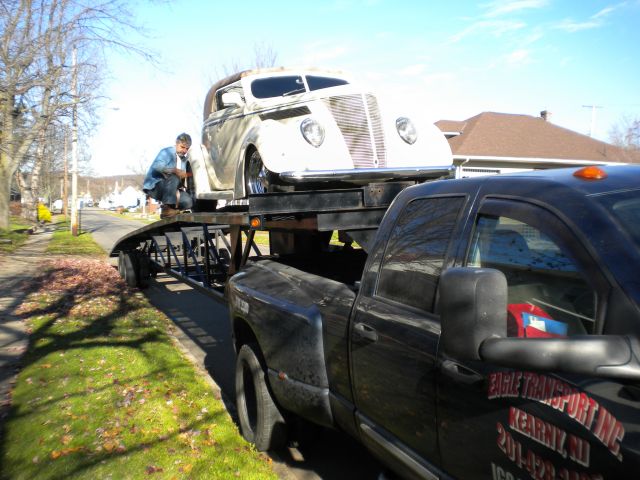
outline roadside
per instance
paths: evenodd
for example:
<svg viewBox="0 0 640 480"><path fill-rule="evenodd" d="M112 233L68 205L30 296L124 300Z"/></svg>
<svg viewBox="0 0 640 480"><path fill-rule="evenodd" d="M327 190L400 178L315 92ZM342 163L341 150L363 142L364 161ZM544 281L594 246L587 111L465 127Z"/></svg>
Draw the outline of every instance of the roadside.
<svg viewBox="0 0 640 480"><path fill-rule="evenodd" d="M173 340L174 328L167 318L149 305L143 295L125 287L114 269L106 266L103 257L53 256L46 252L56 227L49 227L47 231L30 236L23 246L10 255L3 255L0 264L0 351L2 382L2 413L0 417L0 478L96 478L109 474L116 478L153 476L157 478L274 478L269 457L257 452L242 439L219 399L219 393L185 358Z"/></svg>
<svg viewBox="0 0 640 480"><path fill-rule="evenodd" d="M21 304L28 292L29 283L40 267L44 254L53 232L53 227L48 227L29 236L24 244L11 253L0 253L0 424L6 415L10 402L10 392L20 365L20 358L27 348L28 338L26 323L15 313L16 308Z"/></svg>

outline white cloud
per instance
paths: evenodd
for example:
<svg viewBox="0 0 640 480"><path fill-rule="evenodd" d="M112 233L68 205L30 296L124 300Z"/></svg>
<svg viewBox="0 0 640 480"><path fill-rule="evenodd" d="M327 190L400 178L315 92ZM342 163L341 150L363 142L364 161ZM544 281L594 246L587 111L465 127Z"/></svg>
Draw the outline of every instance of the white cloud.
<svg viewBox="0 0 640 480"><path fill-rule="evenodd" d="M575 21L572 19L566 19L555 25L555 29L563 30L569 33L573 33L600 27L604 25L606 17L616 10L626 5L626 1L618 4L605 7L584 21Z"/></svg>
<svg viewBox="0 0 640 480"><path fill-rule="evenodd" d="M525 49L516 50L505 56L505 60L508 64L513 65L523 65L531 63L530 51Z"/></svg>
<svg viewBox="0 0 640 480"><path fill-rule="evenodd" d="M323 67L328 66L337 59L343 57L352 52L347 48L343 46L334 44L329 41L319 41L304 46L303 49L302 60L296 63L305 66L314 66Z"/></svg>
<svg viewBox="0 0 640 480"><path fill-rule="evenodd" d="M569 33L573 33L581 31L601 27L602 23L598 21L591 21L578 22L568 19L566 19L555 26L557 29L565 31Z"/></svg>
<svg viewBox="0 0 640 480"><path fill-rule="evenodd" d="M488 4L482 6L488 8L484 15L486 17L491 18L506 14L518 12L524 10L542 8L548 4L548 0L512 0L510 1L494 1Z"/></svg>
<svg viewBox="0 0 640 480"><path fill-rule="evenodd" d="M426 70L427 66L426 64L413 64L415 65L410 65L404 68L399 71L399 74L403 76L416 76L421 74Z"/></svg>
<svg viewBox="0 0 640 480"><path fill-rule="evenodd" d="M507 33L523 29L527 26L524 22L514 21L493 20L491 21L480 21L473 24L449 38L449 41L454 43L458 42L464 38L476 34L487 33L496 37L499 37Z"/></svg>

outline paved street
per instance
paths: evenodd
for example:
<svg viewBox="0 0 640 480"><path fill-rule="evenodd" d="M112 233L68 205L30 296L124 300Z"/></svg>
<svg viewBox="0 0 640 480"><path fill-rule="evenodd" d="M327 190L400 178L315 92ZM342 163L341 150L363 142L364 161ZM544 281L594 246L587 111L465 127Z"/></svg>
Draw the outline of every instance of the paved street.
<svg viewBox="0 0 640 480"><path fill-rule="evenodd" d="M221 390L222 397L230 413L234 416L234 371L235 355L232 349L227 307L210 297L169 276L160 274L144 292L151 302L173 320L183 334L180 341ZM285 479L307 480L328 479L376 479L380 470L380 465L364 448L347 436L338 432L322 430L314 441L301 442L297 448L283 450L272 455L279 475ZM145 225L140 222L117 217L95 209L85 209L82 213L82 229L91 233L96 242L109 252L118 238L135 229Z"/></svg>

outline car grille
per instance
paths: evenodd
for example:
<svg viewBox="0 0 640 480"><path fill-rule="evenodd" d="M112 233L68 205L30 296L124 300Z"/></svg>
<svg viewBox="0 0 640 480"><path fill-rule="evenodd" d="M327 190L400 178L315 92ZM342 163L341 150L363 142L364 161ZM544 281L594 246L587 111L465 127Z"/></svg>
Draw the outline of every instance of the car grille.
<svg viewBox="0 0 640 480"><path fill-rule="evenodd" d="M324 99L325 103L331 112L347 144L355 168L365 168L386 167L386 149L379 108L375 96L369 94L363 95L356 94L332 97Z"/></svg>

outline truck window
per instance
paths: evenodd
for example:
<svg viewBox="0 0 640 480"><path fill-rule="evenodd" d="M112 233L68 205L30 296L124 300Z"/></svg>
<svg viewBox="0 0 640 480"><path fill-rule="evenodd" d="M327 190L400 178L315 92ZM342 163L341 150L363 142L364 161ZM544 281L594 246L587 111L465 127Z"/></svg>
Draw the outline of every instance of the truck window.
<svg viewBox="0 0 640 480"><path fill-rule="evenodd" d="M568 249L563 248L535 227L511 218L484 215L479 217L467 262L468 266L494 268L502 271L506 275L508 286L508 332L510 336L537 337L559 337L576 334L593 333L595 322L595 292L568 253Z"/></svg>
<svg viewBox="0 0 640 480"><path fill-rule="evenodd" d="M427 311L432 312L437 283L458 214L464 201L464 197L441 197L418 199L409 203L399 217L387 245L380 271L376 294L377 296Z"/></svg>

